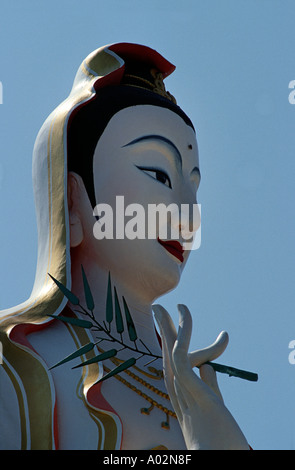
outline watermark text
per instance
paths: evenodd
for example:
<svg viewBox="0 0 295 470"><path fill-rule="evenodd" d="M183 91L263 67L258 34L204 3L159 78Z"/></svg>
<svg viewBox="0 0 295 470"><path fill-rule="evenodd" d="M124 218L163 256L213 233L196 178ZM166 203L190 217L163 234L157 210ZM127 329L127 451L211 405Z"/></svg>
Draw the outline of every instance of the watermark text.
<svg viewBox="0 0 295 470"><path fill-rule="evenodd" d="M294 105L295 103L295 80L293 80L289 82L288 88L293 90L289 93L288 99L290 104Z"/></svg>
<svg viewBox="0 0 295 470"><path fill-rule="evenodd" d="M106 239L116 239L121 240L126 238L130 240L141 239L182 240L182 245L184 250L195 250L199 248L201 243L201 204L182 204L178 205L172 203L167 206L163 203L155 204L148 204L146 209L141 204L133 203L125 206L124 196L116 196L116 203L114 209L111 205L102 203L96 205L93 214L97 220L94 225L93 230L94 237L99 240Z"/></svg>
<svg viewBox="0 0 295 470"><path fill-rule="evenodd" d="M294 365L295 363L295 340L293 340L289 342L289 349L293 350L289 353L288 359L290 364Z"/></svg>

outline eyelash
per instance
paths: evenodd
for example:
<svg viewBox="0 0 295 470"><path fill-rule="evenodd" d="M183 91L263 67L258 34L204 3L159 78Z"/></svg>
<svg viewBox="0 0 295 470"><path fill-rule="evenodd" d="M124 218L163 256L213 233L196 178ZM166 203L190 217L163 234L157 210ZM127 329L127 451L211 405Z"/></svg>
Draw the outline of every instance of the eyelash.
<svg viewBox="0 0 295 470"><path fill-rule="evenodd" d="M172 188L171 182L169 177L164 171L153 168L149 168L141 167L137 166L137 168L144 172L154 179L167 186L170 188ZM155 173L155 177L148 173L146 172L151 172ZM164 182L163 180L164 178Z"/></svg>

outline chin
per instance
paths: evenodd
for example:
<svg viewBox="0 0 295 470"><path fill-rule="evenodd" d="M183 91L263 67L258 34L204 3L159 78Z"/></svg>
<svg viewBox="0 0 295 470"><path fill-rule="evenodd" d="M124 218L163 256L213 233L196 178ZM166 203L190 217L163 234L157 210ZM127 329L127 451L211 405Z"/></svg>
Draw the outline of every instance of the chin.
<svg viewBox="0 0 295 470"><path fill-rule="evenodd" d="M141 271L140 279L144 290L146 293L149 292L150 301L153 302L158 298L167 293L175 289L178 285L181 279L183 269L183 265L174 260L169 258L170 259L165 259L165 262L159 260L151 265L145 265L145 269Z"/></svg>
<svg viewBox="0 0 295 470"><path fill-rule="evenodd" d="M180 281L181 277L181 273L177 273L170 271L171 272L167 273L163 276L158 276L157 285L155 286L156 290L155 295L153 301L175 289L178 285Z"/></svg>
<svg viewBox="0 0 295 470"><path fill-rule="evenodd" d="M176 288L180 281L186 259L182 263L164 250L157 242L148 240L138 240L128 243L124 240L110 240L109 243L103 241L100 245L100 264L102 268L110 271L120 284L125 286L126 290L133 291L137 297L147 302L152 302L157 298Z"/></svg>

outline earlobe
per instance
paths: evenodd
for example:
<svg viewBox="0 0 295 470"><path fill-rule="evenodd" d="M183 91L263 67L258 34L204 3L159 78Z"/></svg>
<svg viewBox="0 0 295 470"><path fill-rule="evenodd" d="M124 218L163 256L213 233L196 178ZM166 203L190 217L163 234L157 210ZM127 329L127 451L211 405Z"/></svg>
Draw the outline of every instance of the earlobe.
<svg viewBox="0 0 295 470"><path fill-rule="evenodd" d="M80 193L79 176L71 172L68 176L68 206L69 214L70 236L70 247L72 248L76 247L80 245L84 238L83 228L79 210L78 211L79 206L78 202Z"/></svg>
<svg viewBox="0 0 295 470"><path fill-rule="evenodd" d="M79 217L75 214L71 214L71 211L69 215L70 227L70 247L72 248L76 247L80 245L84 238L82 225Z"/></svg>

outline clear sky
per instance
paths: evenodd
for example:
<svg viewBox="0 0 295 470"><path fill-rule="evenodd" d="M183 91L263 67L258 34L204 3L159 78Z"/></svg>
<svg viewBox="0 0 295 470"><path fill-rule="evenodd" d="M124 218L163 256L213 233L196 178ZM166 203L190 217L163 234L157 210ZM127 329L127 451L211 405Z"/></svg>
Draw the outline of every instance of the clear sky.
<svg viewBox="0 0 295 470"><path fill-rule="evenodd" d="M219 381L225 401L254 449L295 449L295 365L289 363L289 342L295 339L294 290L295 240L295 161L294 142L295 106L289 102L289 82L295 80L294 29L295 0L137 0L49 0L2 0L0 12L0 81L2 85L0 118L0 310L16 305L29 297L34 282L37 251L37 237L31 175L32 150L37 133L46 117L69 93L76 70L88 53L100 46L116 42L132 42L147 45L157 50L176 65L176 71L166 82L168 88L191 118L197 130L202 178L198 201L202 204L202 241L200 249L193 253L178 288L160 300L177 322L177 303L186 303L194 316L192 349L209 345L223 329L229 332L229 346L219 362L259 373L259 382L253 383L219 374Z"/></svg>

